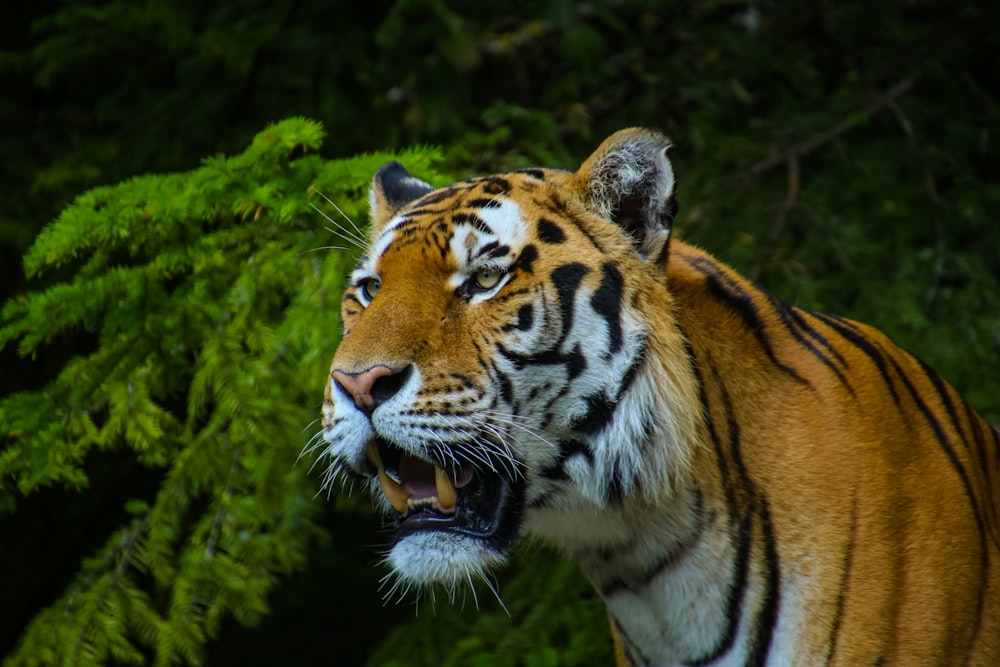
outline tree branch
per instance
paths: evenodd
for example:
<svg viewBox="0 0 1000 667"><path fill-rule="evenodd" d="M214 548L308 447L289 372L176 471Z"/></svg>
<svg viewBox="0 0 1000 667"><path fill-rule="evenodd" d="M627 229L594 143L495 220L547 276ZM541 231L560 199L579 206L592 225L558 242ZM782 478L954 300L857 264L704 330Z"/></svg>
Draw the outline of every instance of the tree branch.
<svg viewBox="0 0 1000 667"><path fill-rule="evenodd" d="M745 176L755 177L777 166L801 157L840 137L874 113L886 107L895 106L895 100L908 92L919 78L917 71L909 74L886 91L876 96L867 106L813 137L805 141L791 146L778 155L758 162L747 170Z"/></svg>

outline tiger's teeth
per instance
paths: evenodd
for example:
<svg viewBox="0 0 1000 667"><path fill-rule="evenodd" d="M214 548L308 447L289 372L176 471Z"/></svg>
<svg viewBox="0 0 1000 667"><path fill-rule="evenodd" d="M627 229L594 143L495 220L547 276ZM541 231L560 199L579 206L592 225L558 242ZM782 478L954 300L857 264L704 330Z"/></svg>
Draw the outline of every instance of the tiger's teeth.
<svg viewBox="0 0 1000 667"><path fill-rule="evenodd" d="M405 514L408 506L407 502L409 495L404 487L391 478L382 467L378 472L379 483L384 494L395 509L401 514Z"/></svg>
<svg viewBox="0 0 1000 667"><path fill-rule="evenodd" d="M457 499L457 493L453 484L450 478L446 472L440 468L435 467L435 479L438 501L444 509L449 510L455 506Z"/></svg>
<svg viewBox="0 0 1000 667"><path fill-rule="evenodd" d="M386 472L377 448L374 442L371 442L366 451L367 458L377 470L379 482L384 495L390 503L399 513L404 514L407 512L407 501L410 495L403 486L391 478Z"/></svg>
<svg viewBox="0 0 1000 667"><path fill-rule="evenodd" d="M378 471L384 468L376 443L372 441L370 441L366 449L366 458Z"/></svg>

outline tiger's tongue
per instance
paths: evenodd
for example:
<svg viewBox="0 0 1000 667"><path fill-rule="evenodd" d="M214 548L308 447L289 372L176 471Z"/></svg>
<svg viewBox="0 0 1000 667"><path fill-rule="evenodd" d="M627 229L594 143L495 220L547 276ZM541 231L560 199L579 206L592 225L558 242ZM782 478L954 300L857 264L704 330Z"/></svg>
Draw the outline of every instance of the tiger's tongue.
<svg viewBox="0 0 1000 667"><path fill-rule="evenodd" d="M399 474L403 486L409 493L410 499L415 500L438 496L437 484L435 478L435 468L430 464L415 457L404 454L400 457Z"/></svg>
<svg viewBox="0 0 1000 667"><path fill-rule="evenodd" d="M411 505L425 499L434 499L433 506L444 514L454 513L457 499L456 487L461 488L470 482L473 474L471 468L463 468L454 480L445 471L417 458L404 453L400 456L399 483L386 472L374 440L368 447L366 452L368 460L375 466L382 491L396 510L405 515Z"/></svg>

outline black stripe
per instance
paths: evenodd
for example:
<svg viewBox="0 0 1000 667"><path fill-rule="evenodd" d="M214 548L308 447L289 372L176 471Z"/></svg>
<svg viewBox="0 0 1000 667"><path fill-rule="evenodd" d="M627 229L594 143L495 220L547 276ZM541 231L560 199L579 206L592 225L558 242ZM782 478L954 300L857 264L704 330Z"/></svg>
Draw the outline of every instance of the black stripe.
<svg viewBox="0 0 1000 667"><path fill-rule="evenodd" d="M695 356L686 335L685 345L700 391L700 399L704 407L705 421L715 453L720 472L728 510L729 535L735 538L737 550L734 565L734 577L728 588L726 606L726 625L715 647L705 655L686 663L692 667L698 667L716 661L732 649L738 633L749 575L751 519L750 513L740 509L741 502L737 498L737 489L743 489L731 472L729 464L724 452L722 440L714 419L699 361ZM705 360L706 367L720 384L722 409L731 427L734 422L731 402L722 385L717 371L709 360ZM729 437L732 442L734 434L730 429Z"/></svg>
<svg viewBox="0 0 1000 667"><path fill-rule="evenodd" d="M752 625L750 643L746 665L764 665L767 659L776 623L780 597L780 579L778 569L778 557L768 505L766 498L759 496L744 463L741 449L740 428L731 407L731 400L719 377L724 403L728 406L727 411L730 434L730 455L739 476L739 480L747 499L747 506L746 510L748 518L757 517L764 551L763 566L766 586L760 606L757 610ZM747 540L752 540L752 536L748 536Z"/></svg>
<svg viewBox="0 0 1000 667"><path fill-rule="evenodd" d="M402 238L408 235L423 231L427 221L416 218L414 212L411 212L399 223L392 228L391 232L395 238Z"/></svg>
<svg viewBox="0 0 1000 667"><path fill-rule="evenodd" d="M503 402L509 405L513 402L513 391L512 384L509 377L499 369L494 366L498 383L499 397Z"/></svg>
<svg viewBox="0 0 1000 667"><path fill-rule="evenodd" d="M594 461L594 455L587 443L581 440L571 440L564 443L560 443L560 454L555 465L562 468L569 459L577 455L581 455L587 460L588 464L593 465Z"/></svg>
<svg viewBox="0 0 1000 667"><path fill-rule="evenodd" d="M441 199L445 199L453 193L446 191L442 191L420 199L421 204L420 208L415 208L408 210L402 214L404 218L408 220L430 215L438 216L443 214L450 210L450 207L436 208L425 206L425 204L435 203ZM432 198L435 201L427 201Z"/></svg>
<svg viewBox="0 0 1000 667"><path fill-rule="evenodd" d="M881 350L856 329L845 319L824 313L817 313L812 314L822 321L862 352L874 363L889 390L897 409L901 409L900 400L894 383L886 365L886 360Z"/></svg>
<svg viewBox="0 0 1000 667"><path fill-rule="evenodd" d="M986 487L986 509L991 519L987 523L995 528L999 522L996 512L996 503L991 500L995 497L994 489L995 467L991 465L984 429L988 429L991 434L992 430L982 419L965 401L960 398L970 429L973 434L974 447L978 456ZM996 530L989 532L997 541Z"/></svg>
<svg viewBox="0 0 1000 667"><path fill-rule="evenodd" d="M602 597L607 598L623 591L633 591L643 589L667 570L675 568L692 550L696 544L700 541L700 537L709 523L706 519L703 494L700 489L695 489L695 512L698 517L697 526L690 538L675 548L661 555L652 565L645 568L639 576L631 583L626 583L621 577L616 577L600 587L599 591ZM620 545L613 549L607 548L599 549L597 555L598 562L606 566L621 553L629 553L636 547L627 545Z"/></svg>
<svg viewBox="0 0 1000 667"><path fill-rule="evenodd" d="M950 444L938 419L894 358L888 357L915 404L931 427L939 444L961 481L976 522L979 535L981 572L985 575L989 566L989 554L987 550L987 531L976 496L967 472ZM982 612L985 602L986 588L984 584L979 589L975 627L971 637L978 635L982 620Z"/></svg>
<svg viewBox="0 0 1000 667"><path fill-rule="evenodd" d="M516 323L508 323L501 326L501 331L508 332L513 330L528 331L532 328L534 317L534 309L532 304L528 303L521 306L518 310L517 316L518 318Z"/></svg>
<svg viewBox="0 0 1000 667"><path fill-rule="evenodd" d="M760 523L765 553L764 559L766 587L763 600L754 620L755 627L746 664L762 666L766 664L777 621L780 602L780 578L778 556L768 504L766 500L761 497L758 515L760 519Z"/></svg>
<svg viewBox="0 0 1000 667"><path fill-rule="evenodd" d="M563 231L555 222L543 217L538 220L537 227L538 236L541 241L550 244L559 244L564 242L566 237Z"/></svg>
<svg viewBox="0 0 1000 667"><path fill-rule="evenodd" d="M985 541L985 527L977 500L967 473L948 440L941 423L894 358L887 357L913 401L934 433L939 445L962 482L966 495L971 507L978 526L981 542Z"/></svg>
<svg viewBox="0 0 1000 667"><path fill-rule="evenodd" d="M517 258L511 266L511 270L520 270L529 274L533 272L533 265L538 256L538 252L536 248L533 244L528 244L522 249Z"/></svg>
<svg viewBox="0 0 1000 667"><path fill-rule="evenodd" d="M515 366L518 371L530 365L563 365L567 368L568 380L572 380L579 376L587 367L586 356L580 351L580 343L576 344L573 350L564 354L556 350L551 350L529 355L525 355L509 350L500 342L494 344L496 351Z"/></svg>
<svg viewBox="0 0 1000 667"><path fill-rule="evenodd" d="M572 330L574 315L574 308L575 296L584 276L591 270L582 264L578 263L570 263L554 269L550 274L550 278L557 291L562 324L562 333L559 343L564 342Z"/></svg>
<svg viewBox="0 0 1000 667"><path fill-rule="evenodd" d="M469 201L464 204L466 207L473 208L496 208L500 202L493 198L477 198Z"/></svg>
<svg viewBox="0 0 1000 667"><path fill-rule="evenodd" d="M980 466L988 481L990 481L992 476L990 463L988 457L987 445L984 433L983 428L989 428L969 405L969 404L960 398L969 428L973 435L973 442L976 453L979 459ZM993 497L991 492L987 497Z"/></svg>
<svg viewBox="0 0 1000 667"><path fill-rule="evenodd" d="M496 236L494 232L482 218L475 214L469 213L457 212L452 215L451 219L453 225L460 225L464 224L469 225L480 231L491 235Z"/></svg>
<svg viewBox="0 0 1000 667"><path fill-rule="evenodd" d="M691 267L706 277L706 284L710 293L720 301L724 303L743 320L744 328L753 335L768 358L777 368L801 384L811 386L810 382L799 375L796 370L779 361L773 349L763 321L752 295L744 290L730 277L719 270L719 266L704 258L685 258Z"/></svg>
<svg viewBox="0 0 1000 667"><path fill-rule="evenodd" d="M425 206L435 204L447 199L461 191L469 189L469 184L452 184L445 188L424 195L417 200L421 206ZM410 214L416 213L412 211Z"/></svg>
<svg viewBox="0 0 1000 667"><path fill-rule="evenodd" d="M648 667L650 664L650 659L642 653L628 635L623 630L620 623L615 619L613 619L618 635L631 667Z"/></svg>
<svg viewBox="0 0 1000 667"><path fill-rule="evenodd" d="M847 599L856 544L856 538L858 526L858 506L857 489L853 495L851 522L843 562L843 569L838 591L838 595L830 634L829 645L825 664L830 665L835 657L839 635L844 613L844 609Z"/></svg>
<svg viewBox="0 0 1000 667"><path fill-rule="evenodd" d="M644 337L639 343L630 365L624 374L619 384L619 388L617 396L617 400L621 400L624 395L629 391L635 379L645 360L645 354L647 341Z"/></svg>
<svg viewBox="0 0 1000 667"><path fill-rule="evenodd" d="M834 345L814 327L806 322L802 316L804 314L815 317L815 313L808 311L804 311L794 307L788 307L791 313L801 328L811 337L818 342L830 352L836 360L839 365L846 369L850 368L850 364L846 358L841 354L838 348Z"/></svg>
<svg viewBox="0 0 1000 667"><path fill-rule="evenodd" d="M523 169L516 170L515 174L516 173L524 174L530 176L539 180L546 180L545 175L543 170L535 168L527 168Z"/></svg>
<svg viewBox="0 0 1000 667"><path fill-rule="evenodd" d="M687 342L688 353L701 390L701 399L705 408L706 422L716 455L723 482L729 514L730 535L735 535L738 548L734 565L736 574L729 588L727 604L727 625L716 647L707 655L687 664L704 665L718 660L732 649L739 630L750 574L750 563L755 532L759 533L763 551L761 565L765 582L764 592L749 629L751 633L747 665L762 665L766 663L776 626L780 604L780 580L779 559L767 500L758 493L743 460L741 448L741 430L734 411L734 406L721 376L710 359L698 360ZM719 390L720 409L725 417L727 428L728 452L724 451L722 440L716 427L700 368L707 368Z"/></svg>
<svg viewBox="0 0 1000 667"><path fill-rule="evenodd" d="M853 388L835 360L841 365L848 367L846 361L824 336L809 325L801 315L801 311L782 302L769 294L764 293L790 335L801 345L834 373L852 396L856 395ZM813 341L824 347L830 354L817 348Z"/></svg>
<svg viewBox="0 0 1000 667"><path fill-rule="evenodd" d="M965 437L955 405L952 400L946 385L940 376L920 359L911 354L910 356L920 367L926 378L931 381L937 394L947 413L953 429L958 437L964 441ZM896 367L897 372L902 372L898 365Z"/></svg>
<svg viewBox="0 0 1000 667"><path fill-rule="evenodd" d="M499 176L488 176L472 179L470 182L481 186L484 192L488 194L495 195L503 194L511 190L511 185L509 181Z"/></svg>
<svg viewBox="0 0 1000 667"><path fill-rule="evenodd" d="M601 282L591 299L591 306L593 310L607 321L609 342L608 354L614 354L622 348L623 334L621 322L623 277L614 264L607 262L601 265L602 275Z"/></svg>
<svg viewBox="0 0 1000 667"><path fill-rule="evenodd" d="M544 201L539 202L540 205L550 212L554 214L557 219L573 222L576 220L576 215L570 208L566 201L557 194L553 193ZM575 227L597 250L606 255L609 254L602 244L592 235L587 230L583 225L578 223Z"/></svg>
<svg viewBox="0 0 1000 667"><path fill-rule="evenodd" d="M910 355L919 365L927 378L931 381L948 415L957 437L975 451L969 452L978 458L980 467L984 474L988 474L988 464L986 459L985 446L981 430L976 428L978 419L966 403L959 398L964 409L971 433L964 434L957 406L952 400L950 388L938 374L924 362L920 358ZM992 498L992 494L987 497Z"/></svg>
<svg viewBox="0 0 1000 667"><path fill-rule="evenodd" d="M572 430L580 432L587 436L592 437L598 434L611 422L618 402L609 398L601 391L584 398L587 408L586 413L569 425Z"/></svg>
<svg viewBox="0 0 1000 667"><path fill-rule="evenodd" d="M533 295L535 290L528 287L520 289L513 289L510 291L505 291L492 297L491 301L495 303L505 303L516 299L520 301L520 297L527 295Z"/></svg>
<svg viewBox="0 0 1000 667"><path fill-rule="evenodd" d="M500 246L499 241L494 240L487 243L481 247L476 255L477 258L484 256L491 258L497 255L502 255L509 251L509 246ZM472 258L471 256L468 259L470 263Z"/></svg>

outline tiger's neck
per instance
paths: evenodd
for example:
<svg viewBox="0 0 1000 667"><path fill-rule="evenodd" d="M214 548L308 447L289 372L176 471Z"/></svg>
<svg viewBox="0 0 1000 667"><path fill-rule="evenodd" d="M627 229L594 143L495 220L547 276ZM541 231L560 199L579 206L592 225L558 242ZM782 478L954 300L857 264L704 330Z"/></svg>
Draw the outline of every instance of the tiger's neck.
<svg viewBox="0 0 1000 667"><path fill-rule="evenodd" d="M726 357L725 319L701 321L678 302L688 316L681 321L670 312L653 312L643 370L622 402L617 417L623 424L637 421L638 414L695 416L694 423L663 425L642 448L642 466L667 472L658 477L647 470L637 474L633 492L604 505L584 499L534 516L528 529L560 547L581 569L605 603L632 665L661 666L729 661L752 664L767 654L779 604L777 557L767 550L773 544L768 504L755 493L752 482L740 465L739 452L726 451L727 443L740 441L735 424L700 419L730 400L721 378L715 376L715 357ZM618 429L616 424L606 432L616 451L633 447L643 436ZM696 264L704 257L693 250L690 260ZM603 443L590 443L599 452Z"/></svg>
<svg viewBox="0 0 1000 667"><path fill-rule="evenodd" d="M750 541L741 545L733 530L734 518L716 508L711 496L715 491L692 484L679 488L667 505L655 506L629 498L616 505L587 512L554 512L542 520L546 523L545 537L559 545L562 551L578 565L605 603L633 665L661 666L708 662L729 652L748 630L733 618L733 610L742 603L734 598L743 587L751 570L758 567L747 558ZM754 519L744 516L743 527L753 531ZM758 590L742 594L760 598ZM759 608L760 600L750 601Z"/></svg>
<svg viewBox="0 0 1000 667"><path fill-rule="evenodd" d="M740 646L749 629L733 611L746 602L734 598L759 566L750 557L751 534L758 530L758 522L753 515L731 516L723 483L715 465L715 455L706 426L697 419L690 423L666 427L655 433L633 433L616 423L605 432L617 451L640 447L642 467L659 469L664 474L636 473L631 493L600 503L584 495L530 514L528 530L560 548L581 570L604 601L632 665L662 666L709 662L722 656L745 655ZM695 359L677 327L663 323L650 339L644 366L615 418L625 424L640 422L634 415L669 413L668 407L656 402L664 395L682 397L685 415L702 415L704 397L699 390ZM660 362L665 355L655 354L659 345L668 345L687 359L667 369ZM755 608L767 607L761 591L746 592ZM624 475L622 461L617 461L612 474ZM655 392L666 385L672 387L670 392Z"/></svg>

